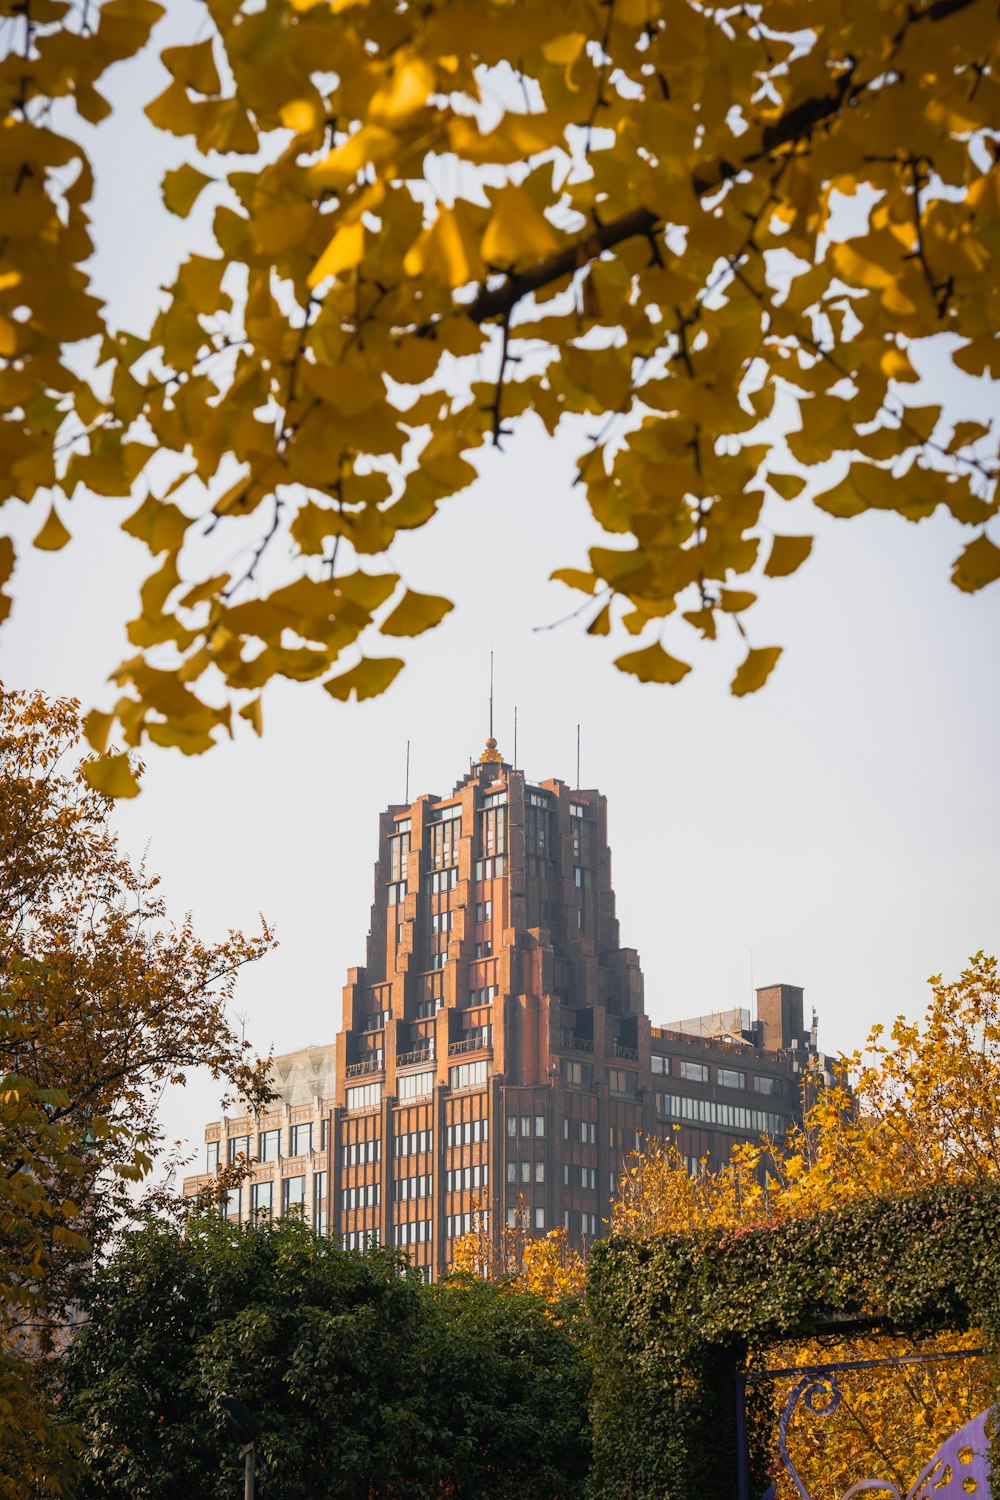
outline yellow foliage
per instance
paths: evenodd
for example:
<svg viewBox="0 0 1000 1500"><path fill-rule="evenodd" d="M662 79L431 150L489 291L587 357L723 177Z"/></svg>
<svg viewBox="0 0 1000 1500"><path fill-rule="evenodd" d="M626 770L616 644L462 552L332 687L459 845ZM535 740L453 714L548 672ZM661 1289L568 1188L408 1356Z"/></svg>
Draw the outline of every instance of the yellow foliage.
<svg viewBox="0 0 1000 1500"><path fill-rule="evenodd" d="M939 378L1000 379L1000 169L986 143L1000 126L997 31L989 0L887 0L873 7L812 0L807 21L785 0L742 9L677 0L583 0L570 13L543 0L437 0L401 11L395 1L230 0L207 7L205 35L161 52L170 82L145 111L155 128L184 139L188 159L163 178L164 204L183 218L210 182L224 187L207 256L186 256L165 295L148 287L148 333L111 329L88 281L93 175L72 118L98 124L110 110L97 88L108 68L135 58L163 10L151 0L98 0L86 7L37 3L11 26L10 59L0 83L0 500L68 497L146 495L136 482L156 444L162 467L188 479L178 508L209 520L172 542L186 594L160 600L129 627L140 654L171 646L177 672L196 697L221 680L232 715L277 676L320 676L333 694L383 692L394 674L371 666L367 642L394 613L329 624L320 670L306 672L290 636L311 640L309 619L274 597L298 581L335 580L360 555L379 556L477 476L470 456L534 411L553 433L565 416L599 417L579 465L580 491L614 546L592 548L589 566L559 569L563 582L603 597L592 635L623 628L644 639L615 663L644 682L679 683L689 671L660 624L733 643L762 581L787 576L807 559L806 538L780 537L760 548L764 491L844 518L883 509L914 521L943 506L955 527L975 528L954 563L953 582L968 592L1000 579L998 544L982 530L997 515L998 425L970 423L914 394L924 346L933 339ZM146 700L140 655L114 710L127 744L149 735L198 750L209 733ZM758 691L780 651L749 640L732 691ZM759 422L782 420L799 474L773 474ZM108 372L91 386L77 345L94 337ZM510 343L531 339L533 374L511 381ZM216 526L244 571L216 576ZM359 498L351 486L378 473L386 488L378 499ZM43 551L67 540L52 519L38 535Z"/></svg>

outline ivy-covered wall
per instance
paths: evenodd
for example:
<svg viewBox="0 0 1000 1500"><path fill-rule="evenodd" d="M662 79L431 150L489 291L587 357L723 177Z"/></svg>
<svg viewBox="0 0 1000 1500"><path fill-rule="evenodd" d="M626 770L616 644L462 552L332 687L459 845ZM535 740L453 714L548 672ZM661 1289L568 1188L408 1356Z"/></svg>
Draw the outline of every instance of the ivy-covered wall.
<svg viewBox="0 0 1000 1500"><path fill-rule="evenodd" d="M980 1329L984 1346L1000 1355L1000 1188L956 1186L908 1196L874 1200L756 1230L716 1230L640 1243L614 1237L595 1246L588 1279L596 1358L593 1496L625 1500L732 1500L738 1491L734 1376L749 1352L776 1341L825 1333L840 1319L893 1332ZM757 1480L768 1457L756 1443Z"/></svg>

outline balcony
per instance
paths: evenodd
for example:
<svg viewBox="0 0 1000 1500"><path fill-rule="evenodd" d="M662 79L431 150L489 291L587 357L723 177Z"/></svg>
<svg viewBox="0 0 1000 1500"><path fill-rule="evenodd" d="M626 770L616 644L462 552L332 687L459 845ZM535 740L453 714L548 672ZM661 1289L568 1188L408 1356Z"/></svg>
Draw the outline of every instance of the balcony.
<svg viewBox="0 0 1000 1500"><path fill-rule="evenodd" d="M435 1054L433 1046L428 1046L397 1055L396 1068L403 1068L415 1065L434 1061Z"/></svg>
<svg viewBox="0 0 1000 1500"><path fill-rule="evenodd" d="M562 1030L560 1034L560 1046L565 1049L584 1053L593 1054L594 1050L594 1044L593 1040L576 1034L570 1031Z"/></svg>
<svg viewBox="0 0 1000 1500"><path fill-rule="evenodd" d="M459 1041L450 1043L448 1049L448 1057L457 1056L492 1047L492 1033L487 1027L480 1031L472 1032L466 1037Z"/></svg>
<svg viewBox="0 0 1000 1500"><path fill-rule="evenodd" d="M354 1078L366 1075L384 1072L384 1064L382 1059L372 1059L363 1060L346 1066L345 1073L346 1078Z"/></svg>
<svg viewBox="0 0 1000 1500"><path fill-rule="evenodd" d="M614 1044L614 1057L631 1061L638 1061L638 1049L627 1046L616 1040Z"/></svg>

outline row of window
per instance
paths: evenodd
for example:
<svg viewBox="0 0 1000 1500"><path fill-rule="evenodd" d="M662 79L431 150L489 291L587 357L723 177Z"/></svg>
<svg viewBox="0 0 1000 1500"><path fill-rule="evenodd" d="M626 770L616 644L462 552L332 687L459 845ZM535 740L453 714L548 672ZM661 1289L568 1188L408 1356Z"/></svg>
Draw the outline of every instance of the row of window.
<svg viewBox="0 0 1000 1500"><path fill-rule="evenodd" d="M526 1115L517 1116L509 1115L506 1122L507 1136L512 1139L517 1136L526 1137L533 1135L539 1139L545 1136L545 1121L543 1115L530 1116Z"/></svg>
<svg viewBox="0 0 1000 1500"><path fill-rule="evenodd" d="M428 1197L432 1191L432 1178L428 1173L407 1178L395 1179L393 1186L393 1194L396 1201L408 1201L412 1199L422 1199Z"/></svg>
<svg viewBox="0 0 1000 1500"><path fill-rule="evenodd" d="M451 1169L445 1173L445 1188L447 1192L454 1192L467 1191L488 1186L488 1165L484 1164Z"/></svg>
<svg viewBox="0 0 1000 1500"><path fill-rule="evenodd" d="M394 1156L403 1157L425 1153L433 1149L433 1130L428 1129L397 1135L394 1141Z"/></svg>
<svg viewBox="0 0 1000 1500"><path fill-rule="evenodd" d="M486 1058L479 1061L461 1064L449 1068L449 1086L451 1090L455 1091L485 1086L490 1074L490 1063Z"/></svg>
<svg viewBox="0 0 1000 1500"><path fill-rule="evenodd" d="M354 1111L368 1109L376 1107L382 1102L382 1084L379 1082L346 1088L346 1107L348 1111Z"/></svg>
<svg viewBox="0 0 1000 1500"><path fill-rule="evenodd" d="M533 1227L537 1230L545 1230L545 1211L543 1207L535 1207L532 1212L532 1219ZM507 1227L517 1227L518 1221L518 1209L512 1207L507 1209Z"/></svg>
<svg viewBox="0 0 1000 1500"><path fill-rule="evenodd" d="M351 1142L342 1146L341 1157L343 1166L352 1166L380 1161L381 1157L381 1140L372 1138L367 1140Z"/></svg>
<svg viewBox="0 0 1000 1500"><path fill-rule="evenodd" d="M711 1082L711 1068L709 1064L683 1059L675 1059L675 1075L687 1080L706 1084ZM718 1086L746 1090L748 1076L745 1070L721 1066L717 1066L715 1080ZM768 1095L780 1095L782 1091L782 1079L766 1075L753 1075L752 1085L755 1092ZM652 1073L657 1074L670 1074L670 1058L654 1053L651 1058Z"/></svg>
<svg viewBox="0 0 1000 1500"><path fill-rule="evenodd" d="M474 871L474 877L477 882L502 877L506 872L506 856L501 853L490 858L484 858L475 862Z"/></svg>
<svg viewBox="0 0 1000 1500"><path fill-rule="evenodd" d="M451 1149L461 1145L488 1141L489 1135L489 1122L486 1118L462 1121L446 1125L446 1148Z"/></svg>
<svg viewBox="0 0 1000 1500"><path fill-rule="evenodd" d="M662 1114L703 1123L720 1125L754 1134L785 1135L788 1123L786 1117L768 1111L721 1103L711 1100L699 1099L657 1093L656 1098L657 1109Z"/></svg>
<svg viewBox="0 0 1000 1500"><path fill-rule="evenodd" d="M404 1246L427 1243L432 1241L432 1224L430 1220L423 1219L414 1222L397 1224L393 1226L393 1243L397 1246Z"/></svg>
<svg viewBox="0 0 1000 1500"><path fill-rule="evenodd" d="M474 1006L488 1003L496 997L499 991L497 985L491 985L469 990L469 1004Z"/></svg>
<svg viewBox="0 0 1000 1500"><path fill-rule="evenodd" d="M424 877L423 889L425 894L431 895L449 891L456 886L458 879L458 866L452 866L430 872Z"/></svg>
<svg viewBox="0 0 1000 1500"><path fill-rule="evenodd" d="M513 1161L507 1161L507 1182L513 1184L519 1181L523 1184L527 1184L533 1181L537 1183L543 1183L545 1179L545 1165L543 1161L523 1160L519 1162Z"/></svg>
<svg viewBox="0 0 1000 1500"><path fill-rule="evenodd" d="M563 1164L563 1178L564 1186L569 1187L575 1184L577 1174L579 1174L579 1185L583 1190L597 1191L597 1172L595 1167L589 1166L571 1166L571 1164ZM612 1184L614 1184L614 1177L612 1173Z"/></svg>
<svg viewBox="0 0 1000 1500"><path fill-rule="evenodd" d="M355 1230L345 1233L342 1237L343 1248L350 1250L367 1250L371 1248L377 1248L379 1243L379 1232L377 1228L365 1230Z"/></svg>
<svg viewBox="0 0 1000 1500"><path fill-rule="evenodd" d="M582 1120L575 1122L579 1128L579 1137L582 1144L596 1145L597 1139L597 1124L593 1121ZM572 1122L568 1118L564 1118L564 1139L576 1138L576 1131L571 1129ZM615 1145L613 1136L610 1144Z"/></svg>
<svg viewBox="0 0 1000 1500"><path fill-rule="evenodd" d="M434 1069L420 1072L399 1075L396 1080L397 1094L398 1098L402 1100L423 1097L433 1092L436 1076Z"/></svg>
<svg viewBox="0 0 1000 1500"><path fill-rule="evenodd" d="M380 1183L367 1183L343 1189L341 1195L341 1206L344 1211L353 1210L366 1207L377 1207L380 1203Z"/></svg>
<svg viewBox="0 0 1000 1500"><path fill-rule="evenodd" d="M282 1159L282 1128L273 1128L257 1133L257 1160L263 1163ZM292 1125L289 1129L289 1156L296 1157L307 1155L313 1150L314 1138L313 1121L302 1124ZM226 1145L228 1163L232 1164L239 1155L250 1158L252 1136L246 1134L228 1137ZM220 1165L220 1141L211 1141L206 1144L206 1166L208 1171L215 1171ZM329 1119L319 1121L319 1149L324 1151L327 1147Z"/></svg>

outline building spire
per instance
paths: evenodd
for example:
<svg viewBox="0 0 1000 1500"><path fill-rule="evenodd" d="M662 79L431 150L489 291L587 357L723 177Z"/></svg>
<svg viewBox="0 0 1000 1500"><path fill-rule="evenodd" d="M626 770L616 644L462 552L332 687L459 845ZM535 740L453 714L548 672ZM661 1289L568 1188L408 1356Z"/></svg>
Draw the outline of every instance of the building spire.
<svg viewBox="0 0 1000 1500"><path fill-rule="evenodd" d="M489 732L485 748L480 758L480 764L494 762L501 763L503 758L497 747L497 742L493 734L494 663L494 654L491 649L490 656L489 702Z"/></svg>

